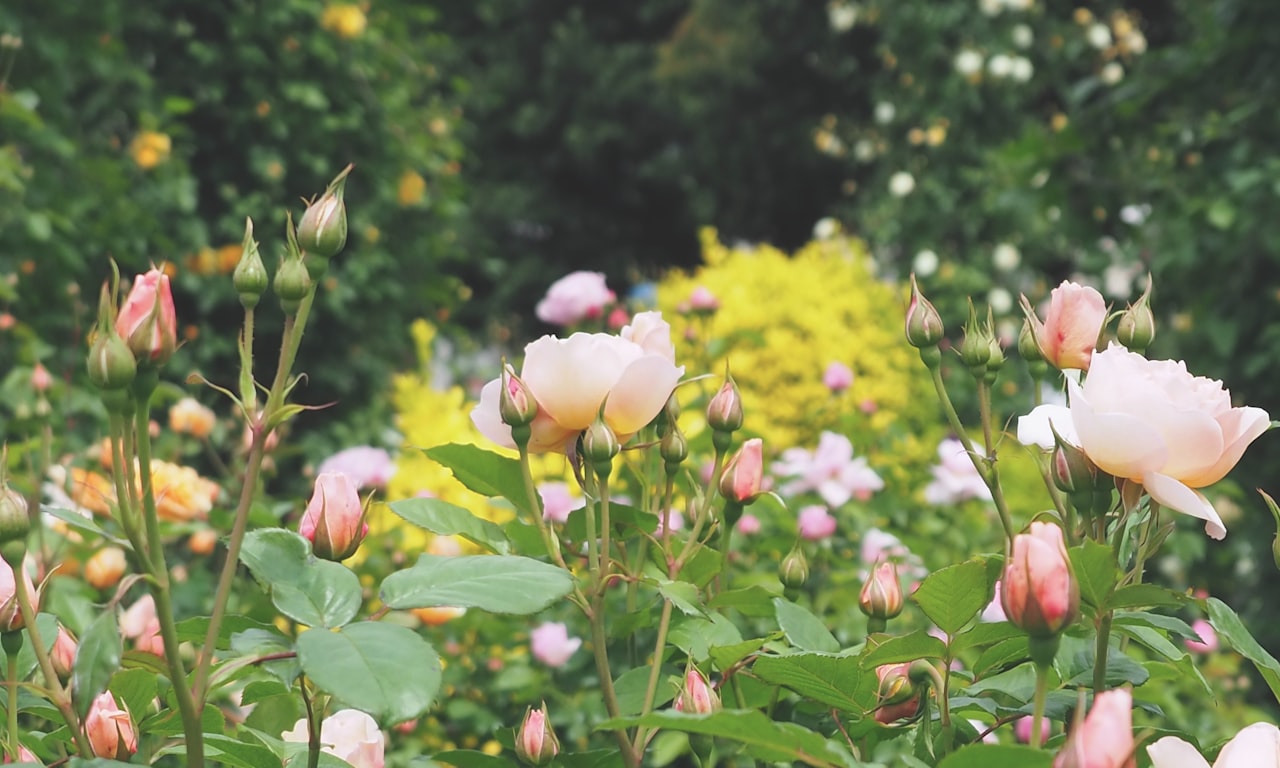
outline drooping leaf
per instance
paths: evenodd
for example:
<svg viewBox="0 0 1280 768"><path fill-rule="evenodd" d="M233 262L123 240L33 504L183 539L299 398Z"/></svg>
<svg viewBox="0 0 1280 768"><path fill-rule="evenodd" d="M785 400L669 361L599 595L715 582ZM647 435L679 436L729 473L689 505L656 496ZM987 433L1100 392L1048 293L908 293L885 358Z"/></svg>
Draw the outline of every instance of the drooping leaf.
<svg viewBox="0 0 1280 768"><path fill-rule="evenodd" d="M380 598L389 607L399 609L448 606L474 608L497 613L524 615L540 611L570 592L573 587L573 578L562 569L533 559L517 556L486 555L449 557L423 554L413 567L391 574L382 583Z"/></svg>
<svg viewBox="0 0 1280 768"><path fill-rule="evenodd" d="M875 707L878 683L875 672L865 672L858 657L816 653L798 653L781 656L759 656L751 666L751 672L766 682L785 687L821 704L848 712L866 713Z"/></svg>
<svg viewBox="0 0 1280 768"><path fill-rule="evenodd" d="M443 677L437 652L418 634L404 627L382 622L363 621L349 625L337 631L314 629L302 633L297 640L298 658L304 672L317 686L353 707L369 713L377 719L393 723L415 718L432 705Z"/></svg>
<svg viewBox="0 0 1280 768"><path fill-rule="evenodd" d="M1226 640L1229 645L1254 664L1270 688L1274 696L1280 697L1280 663L1255 640L1233 609L1219 599L1210 597L1206 602L1210 622L1221 639Z"/></svg>
<svg viewBox="0 0 1280 768"><path fill-rule="evenodd" d="M388 506L397 515L408 522L438 535L447 536L454 535L459 536L495 554L509 554L510 543L500 526L476 516L471 511L439 499L427 498L412 498L391 502Z"/></svg>
<svg viewBox="0 0 1280 768"><path fill-rule="evenodd" d="M105 690L112 675L120 668L122 645L115 612L108 610L101 613L82 635L78 644L72 671L72 681L73 697L77 713L82 717L87 713L94 699Z"/></svg>
<svg viewBox="0 0 1280 768"><path fill-rule="evenodd" d="M488 497L502 497L523 513L531 517L541 513L537 508L537 501L529 498L518 461L473 445L453 443L434 447L425 450L426 455L449 469L456 478L471 490Z"/></svg>

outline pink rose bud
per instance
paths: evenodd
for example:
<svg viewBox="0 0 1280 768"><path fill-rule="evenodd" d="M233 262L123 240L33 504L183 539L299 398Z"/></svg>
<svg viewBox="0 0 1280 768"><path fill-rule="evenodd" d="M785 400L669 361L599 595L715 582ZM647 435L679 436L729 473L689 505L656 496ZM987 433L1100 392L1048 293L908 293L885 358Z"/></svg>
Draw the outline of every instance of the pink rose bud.
<svg viewBox="0 0 1280 768"><path fill-rule="evenodd" d="M919 348L936 347L944 337L944 327L939 313L920 290L913 274L911 278L911 296L906 315L906 338L911 345Z"/></svg>
<svg viewBox="0 0 1280 768"><path fill-rule="evenodd" d="M8 563L0 558L0 631L10 631L22 629L25 625L16 593L16 583L14 575L14 571ZM33 603L32 608L34 612L38 612L38 594L30 576L24 568L20 568L21 574L26 591Z"/></svg>
<svg viewBox="0 0 1280 768"><path fill-rule="evenodd" d="M522 761L531 766L543 766L549 764L559 752L560 746L546 713L545 702L539 709L528 709L515 741L515 750Z"/></svg>
<svg viewBox="0 0 1280 768"><path fill-rule="evenodd" d="M803 539L811 541L820 541L829 537L835 533L837 526L837 521L828 511L826 507L819 505L810 505L801 509L797 516L797 526L799 534Z"/></svg>
<svg viewBox="0 0 1280 768"><path fill-rule="evenodd" d="M630 314L625 307L618 306L611 310L607 319L607 325L610 330L618 331L627 326L630 320Z"/></svg>
<svg viewBox="0 0 1280 768"><path fill-rule="evenodd" d="M732 432L741 428L744 420L743 408L740 393L733 378L728 377L718 392L713 397L708 405L707 414L707 421L713 430L723 432Z"/></svg>
<svg viewBox="0 0 1280 768"><path fill-rule="evenodd" d="M1015 739L1020 743L1028 744L1032 741L1034 718L1031 716L1025 716L1015 721L1014 726ZM1048 741L1050 733L1051 721L1047 718L1041 717L1041 729L1040 746L1043 746Z"/></svg>
<svg viewBox="0 0 1280 768"><path fill-rule="evenodd" d="M531 653L536 660L550 667L557 668L565 665L582 644L581 638L570 638L565 624L557 622L547 622L530 631L530 641Z"/></svg>
<svg viewBox="0 0 1280 768"><path fill-rule="evenodd" d="M1017 535L1014 539L1012 552L1006 565L1002 581L1002 602L1008 620L1035 638L1055 637L1077 617L1079 601L1078 586L1070 565L1062 529L1058 525L1036 521L1031 524L1029 532Z"/></svg>
<svg viewBox="0 0 1280 768"><path fill-rule="evenodd" d="M94 755L102 758L125 761L137 750L137 737L130 714L116 700L110 692L104 692L94 699L84 722L84 729Z"/></svg>
<svg viewBox="0 0 1280 768"><path fill-rule="evenodd" d="M368 532L364 509L354 482L346 474L333 472L320 474L316 480L313 494L300 525L299 533L310 541L316 557L339 562L353 555Z"/></svg>
<svg viewBox="0 0 1280 768"><path fill-rule="evenodd" d="M1039 348L1045 360L1056 368L1088 370L1107 312L1105 301L1097 289L1065 281L1051 292L1050 304L1043 324L1024 295L1020 301L1028 322L1032 325Z"/></svg>
<svg viewBox="0 0 1280 768"><path fill-rule="evenodd" d="M1192 623L1191 628L1201 640L1186 639L1184 644L1188 650L1197 653L1210 653L1216 651L1219 646L1217 634L1212 625L1204 619L1197 619Z"/></svg>
<svg viewBox="0 0 1280 768"><path fill-rule="evenodd" d="M675 710L692 714L711 714L720 710L722 706L720 698L705 676L696 667L690 666L685 675L685 684L676 700Z"/></svg>
<svg viewBox="0 0 1280 768"><path fill-rule="evenodd" d="M741 504L751 504L761 493L763 481L763 441L759 438L753 438L744 442L737 453L733 456L723 470L719 490L725 498Z"/></svg>
<svg viewBox="0 0 1280 768"><path fill-rule="evenodd" d="M161 365L170 358L177 345L176 313L168 276L155 267L136 278L128 295L116 318L115 327L119 336L126 341L131 352L140 364Z"/></svg>
<svg viewBox="0 0 1280 768"><path fill-rule="evenodd" d="M1117 689L1097 693L1092 708L1085 719L1070 730L1067 741L1052 763L1053 768L1133 768L1136 764L1134 757L1135 745L1132 730L1132 698L1129 689Z"/></svg>
<svg viewBox="0 0 1280 768"><path fill-rule="evenodd" d="M38 393L44 393L52 386L52 378L49 372L42 363L37 362L33 369L31 379L31 387Z"/></svg>
<svg viewBox="0 0 1280 768"><path fill-rule="evenodd" d="M823 383L830 391L837 394L845 391L852 385L854 378L852 370L844 364L839 362L831 362L824 372Z"/></svg>
<svg viewBox="0 0 1280 768"><path fill-rule="evenodd" d="M860 591L859 608L869 617L884 620L898 616L903 609L904 601L896 565L891 561L878 563Z"/></svg>
<svg viewBox="0 0 1280 768"><path fill-rule="evenodd" d="M502 421L509 426L522 426L530 424L538 415L538 405L527 386L515 373L513 368L508 364L503 367L499 405L499 411Z"/></svg>
<svg viewBox="0 0 1280 768"><path fill-rule="evenodd" d="M60 678L65 679L71 674L77 649L77 644L74 638L64 626L59 625L58 634L50 653L51 662L56 672Z"/></svg>
<svg viewBox="0 0 1280 768"><path fill-rule="evenodd" d="M21 763L29 763L37 765L42 765L38 758L27 747L19 745L16 762ZM15 762L6 752L3 763L8 764Z"/></svg>
<svg viewBox="0 0 1280 768"><path fill-rule="evenodd" d="M688 299L688 306L693 312L700 313L714 313L720 306L719 301L715 295L708 289L704 286L698 285L691 293Z"/></svg>
<svg viewBox="0 0 1280 768"><path fill-rule="evenodd" d="M879 683L879 705L875 711L874 718L878 723L889 724L899 719L913 717L919 709L919 694L910 677L910 662L878 666L876 672Z"/></svg>

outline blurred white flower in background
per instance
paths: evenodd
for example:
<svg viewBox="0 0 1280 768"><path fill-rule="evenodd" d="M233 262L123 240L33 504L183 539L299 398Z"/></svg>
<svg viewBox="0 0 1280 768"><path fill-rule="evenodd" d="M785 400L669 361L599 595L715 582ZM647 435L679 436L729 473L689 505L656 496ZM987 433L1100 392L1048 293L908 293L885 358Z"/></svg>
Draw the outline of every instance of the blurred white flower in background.
<svg viewBox="0 0 1280 768"><path fill-rule="evenodd" d="M837 32L845 32L855 26L860 10L856 4L844 2L833 2L828 5L828 20L831 28Z"/></svg>
<svg viewBox="0 0 1280 768"><path fill-rule="evenodd" d="M1110 62L1103 67L1100 72L1100 79L1105 83L1109 85L1113 85L1119 82L1124 76L1124 68L1117 62Z"/></svg>
<svg viewBox="0 0 1280 768"><path fill-rule="evenodd" d="M918 252L913 259L912 264L912 269L913 273L920 277L927 277L935 273L939 266L939 258L933 250L925 249Z"/></svg>
<svg viewBox="0 0 1280 768"><path fill-rule="evenodd" d="M897 197L904 197L912 193L915 187L915 179L910 173L903 171L892 174L889 180L889 190L891 194Z"/></svg>
<svg viewBox="0 0 1280 768"><path fill-rule="evenodd" d="M1111 46L1113 42L1113 38L1110 30L1106 25L1099 23L1095 23L1090 26L1086 33L1087 42L1096 49L1103 50Z"/></svg>
<svg viewBox="0 0 1280 768"><path fill-rule="evenodd" d="M1013 66L1013 62L1012 58L1005 54L996 54L989 59L987 63L987 70L993 77L1002 79L1008 77L1012 74Z"/></svg>
<svg viewBox="0 0 1280 768"><path fill-rule="evenodd" d="M989 291L987 298L988 303L993 312L997 315L1007 314L1013 308L1013 301L1012 296L1007 289L1000 287L995 287Z"/></svg>
<svg viewBox="0 0 1280 768"><path fill-rule="evenodd" d="M1011 39L1016 47L1024 49L1028 48L1034 43L1034 33L1030 26L1026 24L1016 24L1011 31Z"/></svg>
<svg viewBox="0 0 1280 768"><path fill-rule="evenodd" d="M984 64L983 56L978 52L971 49L962 49L955 57L953 64L957 72L964 76L968 77L981 72Z"/></svg>
<svg viewBox="0 0 1280 768"><path fill-rule="evenodd" d="M887 124L893 121L897 110L892 102L880 102L876 104L874 111L874 118L877 123L882 124Z"/></svg>
<svg viewBox="0 0 1280 768"><path fill-rule="evenodd" d="M1007 243L1000 243L994 248L992 256L993 264L997 270L1008 272L1014 270L1019 266L1021 257L1019 251L1014 245Z"/></svg>
<svg viewBox="0 0 1280 768"><path fill-rule="evenodd" d="M1152 209L1149 204L1131 204L1122 207L1119 214L1122 221L1127 224L1134 226L1138 226L1144 223L1150 214Z"/></svg>
<svg viewBox="0 0 1280 768"><path fill-rule="evenodd" d="M1013 80L1017 82L1026 82L1030 80L1034 73L1034 68L1030 60L1024 57L1018 56L1012 58L1010 75Z"/></svg>

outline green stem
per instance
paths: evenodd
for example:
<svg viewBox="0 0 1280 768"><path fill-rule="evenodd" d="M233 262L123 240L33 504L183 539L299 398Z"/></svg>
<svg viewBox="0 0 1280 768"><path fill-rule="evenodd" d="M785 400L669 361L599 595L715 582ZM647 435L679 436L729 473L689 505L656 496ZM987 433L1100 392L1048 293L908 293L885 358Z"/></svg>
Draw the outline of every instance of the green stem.
<svg viewBox="0 0 1280 768"><path fill-rule="evenodd" d="M27 592L26 581L14 568L15 593L23 619L27 635L50 694L50 699L58 709L73 737L79 755L87 759L93 757L91 748L74 710L67 690L62 687L36 623L36 614L32 596Z"/></svg>
<svg viewBox="0 0 1280 768"><path fill-rule="evenodd" d="M8 732L8 754L13 762L19 762L18 717L18 696L17 653L7 654L8 660L7 666L8 700L7 710Z"/></svg>
<svg viewBox="0 0 1280 768"><path fill-rule="evenodd" d="M657 633L649 677L647 683L642 709L642 716L651 712L660 676L663 656L672 613L672 604L670 600L664 600ZM634 747L637 752L641 750L645 742L647 734L644 728L638 728L635 736Z"/></svg>
<svg viewBox="0 0 1280 768"><path fill-rule="evenodd" d="M125 470L126 462L131 460L124 450L124 434L129 428L122 415L112 413L109 423L110 436L109 441L112 453L112 474L117 502L116 511L118 520L137 557L150 563L150 557L146 544L137 528L137 510L133 507Z"/></svg>
<svg viewBox="0 0 1280 768"><path fill-rule="evenodd" d="M189 768L204 768L204 751L202 722L188 683L186 670L182 660L173 609L169 575L163 549L152 478L149 424L151 396L154 390L154 378L150 383L141 377L147 373L142 373L135 382L136 409L135 418L135 434L140 475L143 519L150 557L142 559L148 564L151 578L149 582L154 600L172 686L182 720L186 746L186 762Z"/></svg>
<svg viewBox="0 0 1280 768"><path fill-rule="evenodd" d="M533 511L534 522L539 531L549 555L558 566L567 572L572 572L563 557L558 537L541 513L542 507L532 474L527 442L518 446L519 458L525 491L530 509ZM588 601L575 579L572 593L569 598L583 610L587 609ZM587 510L589 518L591 512Z"/></svg>
<svg viewBox="0 0 1280 768"><path fill-rule="evenodd" d="M1033 715L1031 744L1038 749L1042 743L1042 728L1047 696L1049 667L1044 665L1036 664L1036 685L1034 694Z"/></svg>
<svg viewBox="0 0 1280 768"><path fill-rule="evenodd" d="M1097 632L1093 686L1095 693L1099 693L1105 690L1108 645L1113 615L1112 611L1108 610L1102 613L1100 617Z"/></svg>
<svg viewBox="0 0 1280 768"><path fill-rule="evenodd" d="M603 592L598 592L592 597L590 621L594 658L607 713L611 719L621 715L612 679L608 656L607 639L604 622ZM619 729L614 732L625 764L630 768L639 768L641 755L628 739L625 730Z"/></svg>
<svg viewBox="0 0 1280 768"><path fill-rule="evenodd" d="M318 768L321 751L321 741L322 713L318 716L313 707L313 702L311 697L307 695L305 678L301 682L301 691L306 711L308 728L308 768Z"/></svg>
<svg viewBox="0 0 1280 768"><path fill-rule="evenodd" d="M979 405L983 431L986 457L983 461L987 470L983 477L992 493L1008 541L1012 542L1015 532L999 479L997 466L995 460L995 447L993 437L991 394L990 385L984 380L979 380L978 385ZM975 455L973 460L978 461Z"/></svg>

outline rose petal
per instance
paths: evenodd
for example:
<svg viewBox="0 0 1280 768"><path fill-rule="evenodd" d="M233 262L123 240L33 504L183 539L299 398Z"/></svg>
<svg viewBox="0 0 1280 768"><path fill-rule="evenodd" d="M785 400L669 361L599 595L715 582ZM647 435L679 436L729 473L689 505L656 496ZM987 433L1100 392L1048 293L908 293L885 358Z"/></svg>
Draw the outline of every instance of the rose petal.
<svg viewBox="0 0 1280 768"><path fill-rule="evenodd" d="M1240 459L1248 445L1268 430L1271 424L1270 415L1264 410L1253 407L1232 408L1218 418L1226 443L1220 456L1214 464L1197 472L1189 473L1182 478L1185 483L1194 488L1203 487L1216 482L1226 475Z"/></svg>
<svg viewBox="0 0 1280 768"><path fill-rule="evenodd" d="M1024 445L1037 445L1046 451L1054 449L1055 443L1052 430L1056 430L1063 439L1072 444L1079 445L1079 440L1070 409L1065 406L1053 404L1046 404L1035 407L1029 414L1018 418L1017 439Z"/></svg>
<svg viewBox="0 0 1280 768"><path fill-rule="evenodd" d="M1206 521L1205 528L1207 534L1214 539L1221 540L1226 536L1226 528L1216 511L1204 495L1190 488L1180 481L1172 477L1153 472L1142 476L1141 481L1150 496L1161 505Z"/></svg>
<svg viewBox="0 0 1280 768"><path fill-rule="evenodd" d="M1221 750L1213 768L1263 768L1280 765L1280 729L1271 723L1258 722L1243 729Z"/></svg>
<svg viewBox="0 0 1280 768"><path fill-rule="evenodd" d="M521 376L543 410L561 426L572 431L586 430L594 420L601 405L629 363L642 354L640 347L623 339L605 334L576 333L565 339L545 336L527 345Z"/></svg>
<svg viewBox="0 0 1280 768"><path fill-rule="evenodd" d="M670 360L658 355L646 355L631 362L622 372L609 393L605 409L605 420L618 435L635 433L649 423L663 408L683 373L685 368L675 366Z"/></svg>
<svg viewBox="0 0 1280 768"><path fill-rule="evenodd" d="M482 389L479 401L470 413L472 422L483 435L496 444L503 447L515 448L515 444L511 437L510 427L502 421L500 411L501 379L494 379L486 384Z"/></svg>
<svg viewBox="0 0 1280 768"><path fill-rule="evenodd" d="M1166 736L1147 746L1146 750L1152 762L1153 768L1209 768L1209 764L1191 744L1179 738L1171 736Z"/></svg>
<svg viewBox="0 0 1280 768"><path fill-rule="evenodd" d="M1096 413L1078 385L1069 382L1072 417L1082 448L1090 459L1102 470L1117 477L1136 478L1163 467L1169 452L1160 432L1136 417L1121 413Z"/></svg>
<svg viewBox="0 0 1280 768"><path fill-rule="evenodd" d="M1163 434L1164 442L1169 451L1161 471L1165 474L1179 478L1214 466L1223 452L1224 444L1222 429L1217 421L1207 414L1199 411L1166 410L1158 416L1158 420L1153 422Z"/></svg>

